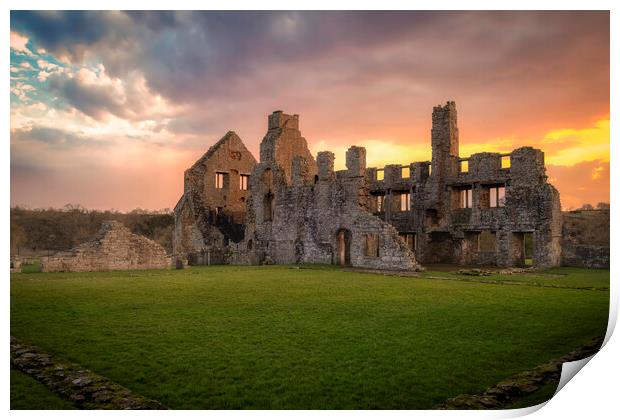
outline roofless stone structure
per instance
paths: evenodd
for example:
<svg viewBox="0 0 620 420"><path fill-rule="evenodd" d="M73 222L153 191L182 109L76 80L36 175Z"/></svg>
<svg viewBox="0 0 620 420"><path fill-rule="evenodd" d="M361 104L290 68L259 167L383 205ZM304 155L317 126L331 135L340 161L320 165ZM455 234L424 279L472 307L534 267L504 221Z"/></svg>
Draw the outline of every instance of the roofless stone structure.
<svg viewBox="0 0 620 420"><path fill-rule="evenodd" d="M416 270L429 263L452 263L474 265L524 266L528 257L538 267L558 266L561 260L562 217L559 192L547 180L543 151L525 146L508 153L478 153L468 157L460 157L456 106L453 101L433 108L431 132L432 161L388 165L383 168L366 168L366 149L352 145L346 153L346 170L334 171L334 153L326 151L312 155L300 130L299 116L276 111L268 117L267 131L260 145L260 160L257 164L236 134L229 132L185 173L185 193L175 208L174 257L195 264L217 263L254 264L324 263L383 269ZM532 255L526 255L526 244L531 244Z"/></svg>

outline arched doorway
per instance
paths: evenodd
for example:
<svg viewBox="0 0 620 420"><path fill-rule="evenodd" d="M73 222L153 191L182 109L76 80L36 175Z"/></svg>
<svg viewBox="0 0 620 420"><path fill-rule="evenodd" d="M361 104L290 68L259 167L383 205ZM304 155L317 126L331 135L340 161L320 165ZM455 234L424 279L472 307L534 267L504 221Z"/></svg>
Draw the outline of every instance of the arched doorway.
<svg viewBox="0 0 620 420"><path fill-rule="evenodd" d="M342 266L346 266L350 265L350 253L351 233L348 229L340 228L337 233L337 247L336 264Z"/></svg>

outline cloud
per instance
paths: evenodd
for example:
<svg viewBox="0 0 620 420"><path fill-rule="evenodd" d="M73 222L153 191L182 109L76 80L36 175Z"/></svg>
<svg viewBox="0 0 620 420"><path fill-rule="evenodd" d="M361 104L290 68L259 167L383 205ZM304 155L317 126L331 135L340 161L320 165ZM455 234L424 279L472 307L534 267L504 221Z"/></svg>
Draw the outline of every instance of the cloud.
<svg viewBox="0 0 620 420"><path fill-rule="evenodd" d="M44 59L40 58L36 61L38 67L45 70L52 70L58 67L58 65L50 62Z"/></svg>
<svg viewBox="0 0 620 420"><path fill-rule="evenodd" d="M23 129L15 129L11 131L11 141L19 142L28 141L34 141L56 146L73 147L77 145L88 143L92 143L92 141L80 133L71 132L61 129L50 127L44 127L35 126Z"/></svg>
<svg viewBox="0 0 620 420"><path fill-rule="evenodd" d="M44 82L50 75L51 74L45 71L40 71L37 76L37 78L40 82Z"/></svg>
<svg viewBox="0 0 620 420"><path fill-rule="evenodd" d="M112 115L122 119L137 120L159 118L174 113L174 109L158 95L152 93L147 86L142 75L137 73L130 74L125 80L110 77L103 66L99 66L96 71L88 68L82 68L75 73L71 72L57 73L48 77L50 91L64 100L70 106L95 120L102 121Z"/></svg>
<svg viewBox="0 0 620 420"><path fill-rule="evenodd" d="M32 53L27 46L28 38L16 32L10 31L10 45L11 49L19 53L27 55L32 55Z"/></svg>
<svg viewBox="0 0 620 420"><path fill-rule="evenodd" d="M547 172L550 182L556 186L561 194L562 208L565 210L578 208L587 203L595 205L599 202L610 202L610 197L609 180L610 170L609 161L594 160L580 162L570 166L556 165L547 165Z"/></svg>
<svg viewBox="0 0 620 420"><path fill-rule="evenodd" d="M337 152L337 161L344 161L344 151L352 144L367 146L370 166L430 158L430 130L432 106L450 100L457 101L462 155L483 151L509 151L522 144L543 148L548 163L567 168L578 162L607 160L605 126L597 127L597 121L609 120L609 11L547 12L391 12L284 12L139 12L80 12L12 11L11 30L22 37L23 47L47 56L36 56L37 71L12 72L30 80L11 79L12 96L11 128L23 129L34 126L55 127L92 137L106 136L117 140L122 149L130 141L177 153L193 150L198 155L230 129L236 130L254 154L266 129L266 116L275 109L301 114L301 128L313 151L327 149ZM32 100L50 105L47 111L26 110ZM589 175L595 181L606 178L604 169ZM37 91L24 90L17 82L34 85ZM15 58L12 49L12 65L17 67L24 57ZM20 105L14 98L31 101ZM561 131L570 126L577 132Z"/></svg>
<svg viewBox="0 0 620 420"><path fill-rule="evenodd" d="M130 21L122 12L70 11L11 11L11 28L30 37L35 39L39 47L60 57L74 61L83 59L88 48L95 45L100 41L105 40L110 44L117 43L118 48L122 46L124 37L130 29Z"/></svg>
<svg viewBox="0 0 620 420"><path fill-rule="evenodd" d="M17 81L11 85L11 93L15 95L22 101L29 101L29 93L36 91L35 87L29 84L25 83L21 81Z"/></svg>

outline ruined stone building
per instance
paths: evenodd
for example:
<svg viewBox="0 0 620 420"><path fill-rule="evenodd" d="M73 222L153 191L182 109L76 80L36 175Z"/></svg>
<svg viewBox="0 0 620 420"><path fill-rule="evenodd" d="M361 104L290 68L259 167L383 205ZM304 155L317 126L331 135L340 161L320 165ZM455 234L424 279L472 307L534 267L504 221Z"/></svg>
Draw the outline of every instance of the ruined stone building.
<svg viewBox="0 0 620 420"><path fill-rule="evenodd" d="M41 258L41 272L74 272L143 269L161 269L170 267L170 257L166 255L165 249L155 242L143 236L134 234L119 221L105 221L97 234L89 241L79 245L68 251L59 252L51 256Z"/></svg>
<svg viewBox="0 0 620 420"><path fill-rule="evenodd" d="M268 117L268 128L260 146L260 162L256 162L237 135L230 131L185 173L185 192L175 208L174 255L195 264L215 263L256 264L320 263L384 269L416 270L429 263L450 263L474 265L522 266L529 260L537 267L559 266L562 258L562 216L559 193L547 180L543 151L525 146L506 154L478 153L466 158L459 156L459 136L455 103L433 108L431 135L432 161L389 165L382 168L366 168L366 149L352 145L346 153L346 170L334 171L334 153L324 151L313 157L299 128L299 116L276 111Z"/></svg>
<svg viewBox="0 0 620 420"><path fill-rule="evenodd" d="M236 133L230 131L210 148L193 166L184 172L184 193L174 208L175 226L173 233L174 255L182 255L189 259L190 264L213 264L227 262L227 245L243 240L246 211L246 201L249 195L249 180L256 161Z"/></svg>

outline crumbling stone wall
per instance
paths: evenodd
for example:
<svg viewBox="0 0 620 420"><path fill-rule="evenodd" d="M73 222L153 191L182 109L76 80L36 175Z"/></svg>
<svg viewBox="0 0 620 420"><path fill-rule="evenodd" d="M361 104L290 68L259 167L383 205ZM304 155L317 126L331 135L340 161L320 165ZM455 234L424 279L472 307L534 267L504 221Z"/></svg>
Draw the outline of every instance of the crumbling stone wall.
<svg viewBox="0 0 620 420"><path fill-rule="evenodd" d="M334 172L334 155L329 152L320 152L317 157L318 167L298 129L298 117L286 115L278 111L269 117L269 129L261 145L261 162L255 167L251 177L251 197L249 201L245 240L247 252L253 256L248 259L264 263L324 263L388 269L418 269L414 255L400 239L395 228L376 217L369 210L368 190L369 180L366 173L366 152L364 148L353 146L348 150L346 160L347 170ZM374 255L367 255L366 247L367 235L375 235L379 251ZM291 141L295 146L286 146Z"/></svg>
<svg viewBox="0 0 620 420"><path fill-rule="evenodd" d="M191 264L225 263L227 259L227 247L230 242L239 243L243 238L246 208L246 201L249 195L249 183L245 190L241 177L250 175L256 161L236 133L230 131L217 142L190 168L184 172L184 193L174 209L175 225L173 232L173 254L175 258L188 259ZM216 177L221 173L220 186Z"/></svg>
<svg viewBox="0 0 620 420"><path fill-rule="evenodd" d="M143 236L134 234L121 223L117 221L106 221L93 239L76 247L69 251L57 253L41 260L41 268L42 272L73 272L119 270L136 269L158 269L170 267L170 259L166 254L165 249L155 242Z"/></svg>
<svg viewBox="0 0 620 420"><path fill-rule="evenodd" d="M496 153L479 153L466 158L459 157L459 140L455 102L449 102L433 109L431 134L432 162L420 162L407 165L386 165L382 181L377 176L378 168L370 168L367 172L371 180L370 191L372 197L384 197L385 206L380 212L373 206L376 215L392 225L401 233L415 234L415 254L421 263L454 263L480 265L519 266L524 264L524 234L533 234L534 242L533 263L540 268L560 265L562 219L559 193L546 179L543 151L527 147L519 148L507 155ZM500 186L505 190L505 200L502 206L491 206L491 189ZM495 236L495 249L481 249L479 239L482 234ZM410 198L409 209L401 209L396 203L402 193L408 193ZM461 206L461 190L471 190L470 204ZM502 158L510 158L510 166L502 168ZM402 177L402 168L409 168L409 176Z"/></svg>
<svg viewBox="0 0 620 420"><path fill-rule="evenodd" d="M543 151L529 147L518 148L507 154L478 153L466 158L459 156L459 134L455 102L433 108L431 131L432 161L388 165L383 168L366 168L366 150L353 145L346 154L346 170L334 172L334 154L320 151L315 161L299 128L299 116L276 111L268 117L268 129L260 147L260 163L256 164L234 132L229 133L186 173L186 192L175 208L175 252L194 255L194 260L245 264L306 262L341 263L374 268L419 268L418 263L455 263L473 265L523 266L526 259L525 244L533 237L533 264L538 267L552 267L578 258L591 264L604 264L604 251L584 247L562 254L562 246L573 246L562 238L562 217L559 193L547 180ZM232 236L212 215L213 206L227 208L231 199L207 188L216 168L229 167L232 154L217 152L223 146L241 151L244 170L250 171L249 192L245 196L244 239L229 241Z"/></svg>
<svg viewBox="0 0 620 420"><path fill-rule="evenodd" d="M581 210L566 212L563 213L562 241L561 245L562 251L561 258L563 266L570 266L592 268L610 268L610 213L608 209L601 209L599 210Z"/></svg>

